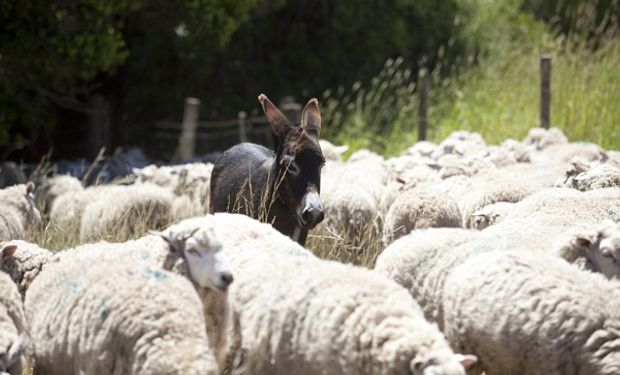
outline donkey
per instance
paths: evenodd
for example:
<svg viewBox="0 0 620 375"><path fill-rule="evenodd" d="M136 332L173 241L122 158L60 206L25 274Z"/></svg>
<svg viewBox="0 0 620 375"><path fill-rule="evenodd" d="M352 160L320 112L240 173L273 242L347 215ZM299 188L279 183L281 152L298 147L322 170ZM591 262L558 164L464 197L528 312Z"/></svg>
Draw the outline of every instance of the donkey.
<svg viewBox="0 0 620 375"><path fill-rule="evenodd" d="M245 143L234 146L223 153L216 161L212 172L210 188L210 212L238 212L272 224L276 229L304 246L308 232L324 219L324 214L320 198L320 172L325 162L319 142L321 118L317 99L310 99L302 111L300 123L291 124L281 111L262 93L258 98L274 136L275 152L257 144Z"/></svg>

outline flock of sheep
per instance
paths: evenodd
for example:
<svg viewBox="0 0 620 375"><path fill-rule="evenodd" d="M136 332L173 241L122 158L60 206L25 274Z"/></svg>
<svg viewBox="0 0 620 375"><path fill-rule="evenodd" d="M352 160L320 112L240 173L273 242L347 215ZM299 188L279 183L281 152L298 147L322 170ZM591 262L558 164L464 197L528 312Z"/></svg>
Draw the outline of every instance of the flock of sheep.
<svg viewBox="0 0 620 375"><path fill-rule="evenodd" d="M418 142L399 157L387 159L363 149L342 160L344 148L321 141L326 163L322 173L321 196L326 215L319 229L345 237L357 236L371 226L381 233L381 250L373 269L321 259L313 253L270 227L241 214L207 214L211 165L202 163L137 169L131 182L86 187L69 175L0 189L0 317L0 374L20 374L25 366L41 374L294 374L465 375L620 375L620 276L620 154L589 143L569 143L559 129L532 129L524 141L507 140L498 146L487 145L476 133L456 132L440 143ZM77 242L60 251L49 251L44 241L34 244L33 232L61 234L73 231Z"/></svg>

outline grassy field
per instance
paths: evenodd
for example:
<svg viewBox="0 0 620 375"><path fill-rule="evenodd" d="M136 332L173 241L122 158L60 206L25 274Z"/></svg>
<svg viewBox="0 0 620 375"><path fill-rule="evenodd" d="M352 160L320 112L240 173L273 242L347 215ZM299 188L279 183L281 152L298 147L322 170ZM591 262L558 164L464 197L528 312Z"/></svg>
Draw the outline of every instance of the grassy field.
<svg viewBox="0 0 620 375"><path fill-rule="evenodd" d="M607 30L589 41L578 34L566 36L556 35L544 24L520 13L512 13L502 8L497 2L496 9L488 10L484 16L488 18L498 13L498 20L491 24L485 19L480 20L480 29L473 31L487 38L488 49L462 61L447 74L440 64L432 74L428 114L429 118L428 140L438 142L455 130L479 131L488 143L498 143L507 138L523 139L530 127L539 126L540 56L547 53L552 59L552 81L551 125L561 128L571 140L592 141L607 149L620 150L620 38L611 36L615 30ZM389 59L378 75L366 84L358 82L351 88L325 92L323 103L326 136L335 142L350 144L350 153L365 146L388 156L397 155L417 140L419 91L415 88L416 78L401 59ZM498 30L490 30L495 24Z"/></svg>

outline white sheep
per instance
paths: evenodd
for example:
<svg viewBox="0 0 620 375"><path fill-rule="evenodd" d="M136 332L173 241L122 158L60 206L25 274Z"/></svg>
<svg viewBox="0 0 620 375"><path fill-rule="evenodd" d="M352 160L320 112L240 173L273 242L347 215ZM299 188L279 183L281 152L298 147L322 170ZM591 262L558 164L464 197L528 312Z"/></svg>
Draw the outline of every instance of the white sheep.
<svg viewBox="0 0 620 375"><path fill-rule="evenodd" d="M388 171L388 179L390 180L405 175L412 178L420 175L419 179L436 177L436 173L434 160L408 155L390 158L385 161L385 165ZM418 173L413 173L414 169Z"/></svg>
<svg viewBox="0 0 620 375"><path fill-rule="evenodd" d="M505 139L498 147L506 151L519 163L527 163L531 161L531 154L533 151L532 149L524 144L513 139Z"/></svg>
<svg viewBox="0 0 620 375"><path fill-rule="evenodd" d="M68 175L58 175L45 179L40 189L45 210L48 212L50 211L54 201L60 196L67 193L76 193L84 190L82 183L75 177Z"/></svg>
<svg viewBox="0 0 620 375"><path fill-rule="evenodd" d="M379 198L383 188L383 183L376 180L371 181L367 184L361 180L361 161L354 166L344 165L332 166L322 174L321 198L325 212L325 225L339 232L347 232L349 236L356 236L367 228L373 226L380 214L379 207Z"/></svg>
<svg viewBox="0 0 620 375"><path fill-rule="evenodd" d="M26 291L34 279L42 270L45 265L50 262L53 256L52 252L35 244L20 240L14 240L12 241L0 243L0 270L8 273L17 286L23 299Z"/></svg>
<svg viewBox="0 0 620 375"><path fill-rule="evenodd" d="M328 188L322 191L321 197L325 211L326 217L324 225L340 233L344 233L353 238L358 236L368 228L373 226L380 215L377 199L364 189L360 187L348 185L335 189Z"/></svg>
<svg viewBox="0 0 620 375"><path fill-rule="evenodd" d="M417 158L428 159L432 159L433 152L437 149L437 145L435 143L427 141L419 141L412 146L406 149L403 153L403 155L408 156L412 156Z"/></svg>
<svg viewBox="0 0 620 375"><path fill-rule="evenodd" d="M347 145L343 145L337 146L330 142L324 139L320 139L319 142L322 153L324 157L327 161L338 162L342 162L342 154L348 150L349 146Z"/></svg>
<svg viewBox="0 0 620 375"><path fill-rule="evenodd" d="M425 321L419 307L407 292L394 283L366 269L317 259L306 250L269 226L241 215L217 214L199 219L191 219L194 225L211 222L223 246L223 251L235 274L235 281L228 290L230 307L238 322L240 338L236 351L238 357L232 373L263 374L403 374L464 374L463 364L473 363L474 357L455 355L449 348L437 328Z"/></svg>
<svg viewBox="0 0 620 375"><path fill-rule="evenodd" d="M427 319L438 324L440 328L443 321L443 313L441 304L443 291L442 287L447 275L452 268L461 263L472 254L493 249L493 245L487 241L483 243L474 240L480 237L480 232L467 230L460 228L432 228L423 230L416 230L392 243L377 258L374 270L380 274L394 281L405 288L420 305Z"/></svg>
<svg viewBox="0 0 620 375"><path fill-rule="evenodd" d="M602 148L595 144L587 142L571 142L573 143L561 144L556 144L550 145L534 154L534 160L540 160L543 158L548 158L556 161L560 161L565 163L576 157L581 158L590 162L595 161L601 161L605 159L607 154Z"/></svg>
<svg viewBox="0 0 620 375"><path fill-rule="evenodd" d="M88 203L96 199L100 191L105 188L102 186L93 186L79 191L67 192L56 197L51 203L49 210L49 218L50 228L67 230L67 228L76 226L79 232L79 226L84 209Z"/></svg>
<svg viewBox="0 0 620 375"><path fill-rule="evenodd" d="M487 146L488 154L482 158L493 163L497 168L502 168L514 164L518 162L513 152L506 148L501 146Z"/></svg>
<svg viewBox="0 0 620 375"><path fill-rule="evenodd" d="M0 190L0 241L5 241L15 239L21 239L25 237L27 229L36 227L41 224L42 220L41 215L35 205L35 199L33 193L35 186L31 181L26 184L22 184L9 187Z"/></svg>
<svg viewBox="0 0 620 375"><path fill-rule="evenodd" d="M466 156L480 155L481 151L485 154L486 148L486 144L481 136L477 133L466 131L454 131L444 140L439 144L431 156L436 160L440 159L443 156L453 154L451 155Z"/></svg>
<svg viewBox="0 0 620 375"><path fill-rule="evenodd" d="M167 188L174 192L178 197L188 196L192 203L193 212L185 215L187 217L208 212L210 182L213 164L209 163L192 163L172 166L164 166L158 167L154 165L150 165L141 169L134 169L133 172L137 177L137 183L150 183Z"/></svg>
<svg viewBox="0 0 620 375"><path fill-rule="evenodd" d="M465 194L461 200L459 205L462 215L462 223L465 228L473 228L474 226L472 214L484 207L493 203L502 202L514 203L521 200L535 191L529 184L523 182L511 180L498 179L490 181L486 183L476 184L476 188Z"/></svg>
<svg viewBox="0 0 620 375"><path fill-rule="evenodd" d="M557 241L558 245L552 252L572 263L578 263L584 268L595 272L599 272L610 278L615 278L620 279L620 225L610 220L607 220L602 223L597 225L591 225L584 228L572 230L566 237Z"/></svg>
<svg viewBox="0 0 620 375"><path fill-rule="evenodd" d="M448 196L444 194L422 189L414 189L402 193L397 197L385 216L383 230L383 243L386 245L416 229L422 229L434 227L461 227L461 215L457 203Z"/></svg>
<svg viewBox="0 0 620 375"><path fill-rule="evenodd" d="M618 265L605 258L571 245L572 237L567 237L567 228L553 226L546 222L531 218L529 222L531 231L527 232L520 227L515 230L519 234L496 231L489 234L486 230L479 232L453 228L437 228L414 231L410 234L397 240L389 246L378 256L374 270L395 281L407 289L424 310L426 318L442 327L444 310L441 304L444 291L443 286L446 278L452 270L473 255L496 250L524 251L535 249L543 255L547 253L562 257L566 262L581 264L587 263L590 270L606 274L618 273ZM616 228L608 233L609 242L604 243L605 248L614 248L617 234ZM591 233L575 229L579 234Z"/></svg>
<svg viewBox="0 0 620 375"><path fill-rule="evenodd" d="M582 271L553 256L525 251L515 252L498 251L486 253L471 257L452 271L445 281L443 288L444 333L455 349L474 353L479 356L481 369L488 375L567 375L609 375L620 374L620 283L607 280L600 275Z"/></svg>
<svg viewBox="0 0 620 375"><path fill-rule="evenodd" d="M538 127L530 129L526 137L523 142L525 145L529 145L533 146L537 150L541 150L546 148L551 145L562 144L566 144L569 142L561 129L553 127L548 129Z"/></svg>
<svg viewBox="0 0 620 375"><path fill-rule="evenodd" d="M407 165L397 165L401 162L391 159L387 163L391 164L390 171L390 176L380 199L380 209L383 215L385 215L398 195L408 190L432 185L441 181L437 171L427 165L419 165L415 164Z"/></svg>
<svg viewBox="0 0 620 375"><path fill-rule="evenodd" d="M614 164L599 163L598 165L594 165L586 171L579 174L574 177L575 187L581 191L612 187L620 187L620 168Z"/></svg>
<svg viewBox="0 0 620 375"><path fill-rule="evenodd" d="M504 202L498 202L484 206L471 214L470 213L466 226L467 228L480 230L484 229L501 221L511 209L514 203Z"/></svg>
<svg viewBox="0 0 620 375"><path fill-rule="evenodd" d="M75 264L75 271L95 269L100 278L104 278L99 274L111 271L98 268L115 268L120 264L127 265L129 269L147 267L155 273L170 270L184 276L192 282L198 295L203 324L205 320L209 328L205 331L209 347L217 363L226 361L226 353L220 348L228 348L219 342L226 328L223 324L226 310L226 293L222 293L232 281L232 276L221 254L221 245L214 236L212 226L198 227L181 222L162 231L136 240L123 243L112 243L102 242L84 245L58 253L48 262L26 292L26 306L33 323L31 329L33 338L38 338L36 342L45 342L35 347L35 360L43 358L44 366L55 366L54 358L73 355L67 349L78 344L84 338L79 335L65 335L57 339L46 336L51 329L66 330L63 322L51 319L46 315L57 313L65 317L74 312L67 310L59 311L51 299L39 297L56 293L58 283L64 285L77 277L74 273L67 278L63 269ZM107 293L112 294L116 293L111 280L109 284L101 287L109 289ZM87 286L81 293L87 297L76 297L76 301L85 298L89 300ZM110 278L122 283L117 287L122 289L123 275ZM72 366L83 366L80 359L76 359ZM85 283L97 283L97 275ZM87 350L81 357L89 363ZM112 322L112 324L121 324L122 320ZM105 345L98 341L92 345ZM107 331L102 331L101 335L105 336ZM59 289L66 291L67 287Z"/></svg>
<svg viewBox="0 0 620 375"><path fill-rule="evenodd" d="M142 185L119 186L107 186L99 191L96 195L91 197L84 207L80 223L80 239L82 243L112 237L117 240L124 240L151 229L161 228L172 220L174 194L168 190L152 184L140 184Z"/></svg>
<svg viewBox="0 0 620 375"><path fill-rule="evenodd" d="M570 226L579 221L596 223L609 218L615 221L620 221L620 188L604 188L581 192L574 189L562 188L549 188L537 192L526 197L512 207L503 221L507 223L515 219L525 219L536 214L556 216L558 225ZM491 231L495 226L486 229Z"/></svg>
<svg viewBox="0 0 620 375"><path fill-rule="evenodd" d="M571 159L569 166L566 170L564 175L556 181L553 185L553 187L559 187L576 188L576 184L575 177L580 174L586 171L590 168L589 162L580 158L576 157L576 158Z"/></svg>
<svg viewBox="0 0 620 375"><path fill-rule="evenodd" d="M5 375L17 375L21 374L23 363L22 357L28 344L26 320L21 299L17 288L9 276L2 272L0 272L0 313L0 374Z"/></svg>
<svg viewBox="0 0 620 375"><path fill-rule="evenodd" d="M446 179L450 177L461 175L467 176L471 176L484 171L495 170L496 166L489 160L484 157L465 157L455 154L446 154L437 159L435 167L438 168L438 174L442 179Z"/></svg>
<svg viewBox="0 0 620 375"><path fill-rule="evenodd" d="M201 301L191 284L184 278L144 262L99 259L95 262L85 257L73 257L49 265L35 280L27 293L25 304L31 327L31 334L36 371L49 374L218 374L217 363L208 343Z"/></svg>

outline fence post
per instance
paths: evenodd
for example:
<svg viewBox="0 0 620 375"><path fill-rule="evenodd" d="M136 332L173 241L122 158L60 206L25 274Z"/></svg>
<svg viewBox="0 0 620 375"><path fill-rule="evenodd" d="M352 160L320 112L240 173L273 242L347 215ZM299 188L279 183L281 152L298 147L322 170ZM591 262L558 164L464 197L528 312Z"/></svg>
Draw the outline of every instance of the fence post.
<svg viewBox="0 0 620 375"><path fill-rule="evenodd" d="M200 99L189 97L185 99L185 103L181 133L179 140L178 148L174 159L181 160L187 160L192 158L194 154L196 128L198 120L198 111L200 103Z"/></svg>
<svg viewBox="0 0 620 375"><path fill-rule="evenodd" d="M551 57L548 55L542 55L540 59L540 72L541 76L540 97L540 126L548 130L550 123L550 115L551 93L550 84L551 86Z"/></svg>
<svg viewBox="0 0 620 375"><path fill-rule="evenodd" d="M422 68L419 70L418 83L419 94L420 96L419 119L418 140L422 141L426 140L426 135L428 124L427 109L428 111L428 96L430 83L430 79L427 68Z"/></svg>
<svg viewBox="0 0 620 375"><path fill-rule="evenodd" d="M247 115L245 111L240 111L238 114L239 139L240 143L245 142L247 141L246 124Z"/></svg>

